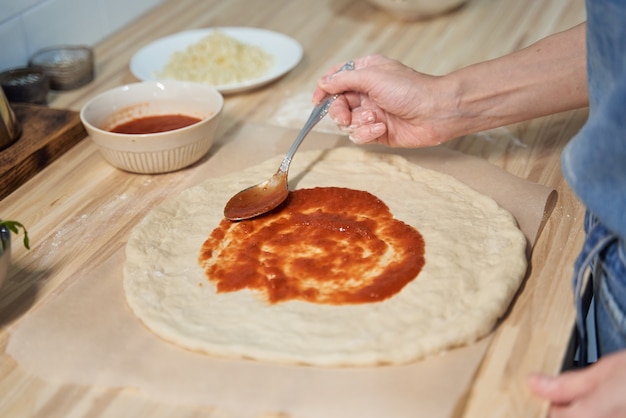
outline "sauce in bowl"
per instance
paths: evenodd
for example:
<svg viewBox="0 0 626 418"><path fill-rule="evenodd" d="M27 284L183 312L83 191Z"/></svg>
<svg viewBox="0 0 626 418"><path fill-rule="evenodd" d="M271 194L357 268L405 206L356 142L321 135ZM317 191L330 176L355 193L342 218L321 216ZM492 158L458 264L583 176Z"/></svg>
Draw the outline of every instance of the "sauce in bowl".
<svg viewBox="0 0 626 418"><path fill-rule="evenodd" d="M111 132L125 134L146 134L164 132L183 128L192 125L201 121L200 118L178 114L169 114L165 115L158 115L141 117L117 125L110 129Z"/></svg>

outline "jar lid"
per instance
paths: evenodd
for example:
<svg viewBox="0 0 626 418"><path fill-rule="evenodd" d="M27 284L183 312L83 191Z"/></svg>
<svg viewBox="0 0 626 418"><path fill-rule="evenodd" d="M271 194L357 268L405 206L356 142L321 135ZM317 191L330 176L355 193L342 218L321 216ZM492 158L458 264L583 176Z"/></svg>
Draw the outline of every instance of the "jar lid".
<svg viewBox="0 0 626 418"><path fill-rule="evenodd" d="M29 61L29 65L43 68L50 80L50 88L54 90L68 90L80 87L92 81L94 76L94 63L93 52L90 48L83 46L56 46L42 49L36 52Z"/></svg>
<svg viewBox="0 0 626 418"><path fill-rule="evenodd" d="M43 68L37 67L17 67L0 73L0 84L7 99L11 102L18 102L40 104L46 104L49 90L49 79Z"/></svg>

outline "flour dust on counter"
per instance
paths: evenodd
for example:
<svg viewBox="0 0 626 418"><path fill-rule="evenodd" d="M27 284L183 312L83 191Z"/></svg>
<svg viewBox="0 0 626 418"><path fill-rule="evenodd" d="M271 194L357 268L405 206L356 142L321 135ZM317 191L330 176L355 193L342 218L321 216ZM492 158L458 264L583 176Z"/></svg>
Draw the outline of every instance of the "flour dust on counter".
<svg viewBox="0 0 626 418"><path fill-rule="evenodd" d="M123 286L128 305L148 329L170 343L212 356L315 366L378 366L413 362L458 346L470 344L488 334L507 309L526 272L526 241L513 216L490 198L479 193L450 176L415 165L397 155L367 152L357 148L337 148L329 150L303 151L294 158L290 172L292 197L306 190L330 190L350 194L345 204L332 204L334 197L324 196L326 203L295 212L299 219L283 238L290 242L302 240L288 256L290 263L280 263L280 233L241 254L228 250L267 228L260 236L269 237L273 228L282 227L281 213L290 205L256 221L230 224L222 218L224 205L234 193L270 175L283 157L278 156L256 166L196 185L156 207L133 230L127 244ZM343 283L352 283L358 290L363 277L373 281L387 270L398 266L394 259L418 261L408 270L412 276L384 297L370 299L334 299ZM293 276L306 285L287 298L272 299L266 288L249 285L220 288L215 276L226 273L231 280L247 283L269 282L279 276L283 284ZM239 277L220 255L229 254L240 261L251 256L254 267L248 271L265 277ZM347 203L364 192L381 206L372 213L362 210L370 204L351 206ZM371 276L356 268L340 269L343 259L351 266L363 262ZM393 243L393 236L412 236L407 248ZM320 223L308 215L333 208ZM375 227L377 221L394 225L389 232ZM345 226L362 228L355 234L341 233ZM269 270L258 269L268 260L277 261ZM333 280L323 284L324 269ZM238 234L221 233L233 226ZM361 248L361 257L349 251Z"/></svg>

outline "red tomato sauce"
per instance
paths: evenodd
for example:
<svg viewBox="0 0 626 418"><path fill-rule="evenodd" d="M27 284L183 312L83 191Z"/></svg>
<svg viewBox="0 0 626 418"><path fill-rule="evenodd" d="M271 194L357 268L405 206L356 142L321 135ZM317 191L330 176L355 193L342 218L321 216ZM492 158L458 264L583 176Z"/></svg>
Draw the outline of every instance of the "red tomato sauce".
<svg viewBox="0 0 626 418"><path fill-rule="evenodd" d="M375 196L365 191L333 187L293 190L283 205L266 215L234 223L225 218L205 242L198 259L209 281L215 284L218 292L231 292L247 289L255 291L271 304L296 299L314 303L340 305L378 302L390 298L418 276L425 263L425 243L421 234L413 227L394 218L385 204Z"/></svg>
<svg viewBox="0 0 626 418"><path fill-rule="evenodd" d="M194 117L178 114L170 114L166 115L162 115L148 116L135 119L117 125L110 129L110 132L126 134L144 134L164 132L183 128L192 125L201 121L201 119Z"/></svg>

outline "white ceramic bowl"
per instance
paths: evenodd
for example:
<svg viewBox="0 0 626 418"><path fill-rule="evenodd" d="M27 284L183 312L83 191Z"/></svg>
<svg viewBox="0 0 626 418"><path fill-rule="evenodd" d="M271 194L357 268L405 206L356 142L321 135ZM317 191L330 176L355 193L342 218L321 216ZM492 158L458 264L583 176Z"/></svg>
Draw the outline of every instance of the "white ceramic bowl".
<svg viewBox="0 0 626 418"><path fill-rule="evenodd" d="M428 18L447 12L464 4L468 0L366 0L370 3L400 20L411 21Z"/></svg>
<svg viewBox="0 0 626 418"><path fill-rule="evenodd" d="M102 155L113 166L133 173L162 173L174 171L189 166L204 156L213 144L220 114L223 108L223 96L213 87L201 84L169 80L167 81L147 81L130 84L115 88L98 95L84 105L80 113L81 120L92 140L97 144ZM145 134L126 134L114 133L109 130L117 125L147 116L166 115L177 114L200 118L201 121L187 127L164 132Z"/></svg>

